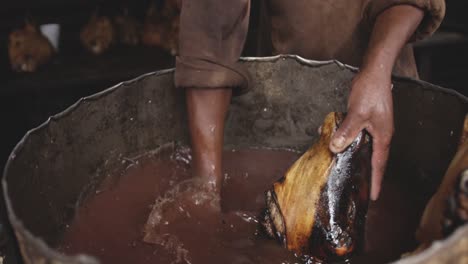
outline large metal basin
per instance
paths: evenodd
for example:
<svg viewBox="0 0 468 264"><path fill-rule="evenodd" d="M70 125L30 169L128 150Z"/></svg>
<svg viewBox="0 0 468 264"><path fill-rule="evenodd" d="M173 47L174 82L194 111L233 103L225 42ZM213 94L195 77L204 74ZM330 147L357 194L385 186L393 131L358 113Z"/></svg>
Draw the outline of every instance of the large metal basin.
<svg viewBox="0 0 468 264"><path fill-rule="evenodd" d="M183 92L173 88L173 69L144 75L134 80L122 83L92 96L84 98L63 112L52 117L42 125L28 132L12 153L7 164L2 182L10 221L13 227L25 263L97 263L95 258L88 256L65 256L53 249L67 224L73 217L76 206L106 175L106 170L117 164L122 157L129 156L149 150L171 141L188 142ZM337 62L318 62L305 60L295 56L279 56L267 58L244 59L244 63L252 75L252 89L247 93L233 99L227 122L226 144L234 146L285 147L303 150L310 145L323 118L329 111L344 111L349 87L356 70ZM393 177L412 187L426 199L435 191L456 149L464 118L468 108L468 99L455 92L420 81L403 78L394 78L395 125L396 129L389 164L394 169ZM431 258L467 242L468 226L464 226L448 239L415 257L404 259L401 263L422 263Z"/></svg>

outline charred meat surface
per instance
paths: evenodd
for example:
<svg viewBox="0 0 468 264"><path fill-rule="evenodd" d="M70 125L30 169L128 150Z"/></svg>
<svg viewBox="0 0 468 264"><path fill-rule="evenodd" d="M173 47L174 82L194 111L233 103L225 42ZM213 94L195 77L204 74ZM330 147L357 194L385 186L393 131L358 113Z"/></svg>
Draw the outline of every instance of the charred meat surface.
<svg viewBox="0 0 468 264"><path fill-rule="evenodd" d="M354 141L343 153L333 154L328 147L332 136L344 118L343 114L334 112L327 115L321 129L320 139L290 167L285 176L273 184L273 188L266 192L266 201L267 205L263 219L263 224L267 233L278 240L287 248L297 254L308 256L319 261L330 261L347 259L354 251L362 246L364 229L369 197L371 153L371 141L369 135L363 130Z"/></svg>

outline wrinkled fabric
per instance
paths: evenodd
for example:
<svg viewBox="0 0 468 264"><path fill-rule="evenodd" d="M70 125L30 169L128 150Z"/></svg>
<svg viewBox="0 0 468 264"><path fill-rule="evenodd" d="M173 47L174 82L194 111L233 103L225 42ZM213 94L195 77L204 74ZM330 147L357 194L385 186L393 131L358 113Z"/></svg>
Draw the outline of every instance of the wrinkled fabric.
<svg viewBox="0 0 468 264"><path fill-rule="evenodd" d="M180 87L200 87L207 88L248 86L248 76L246 72L238 63L247 34L250 9L250 0L229 0L225 1L219 0L183 0L180 18L179 49L179 55L176 59L175 86Z"/></svg>
<svg viewBox="0 0 468 264"><path fill-rule="evenodd" d="M258 56L282 54L295 54L308 59L319 60L335 59L350 65L359 67L366 51L373 25L378 15L392 6L406 4L420 8L426 13L411 41L418 40L431 35L439 26L445 14L445 0L290 0L262 0L262 4ZM238 61L247 34L250 4L250 0L183 0L181 18L180 45L180 54L177 58L175 81L177 87L213 88L218 87L248 87L248 76ZM417 72L411 43L408 43L403 49L394 67L395 74L417 78Z"/></svg>
<svg viewBox="0 0 468 264"><path fill-rule="evenodd" d="M421 40L428 36L432 35L437 29L440 25L445 15L446 8L445 1L441 0L370 0L368 6L366 14L367 23L372 25L376 19L378 15L387 9L393 6L403 4L412 5L421 9L425 11L425 15L420 25L411 39L411 41Z"/></svg>

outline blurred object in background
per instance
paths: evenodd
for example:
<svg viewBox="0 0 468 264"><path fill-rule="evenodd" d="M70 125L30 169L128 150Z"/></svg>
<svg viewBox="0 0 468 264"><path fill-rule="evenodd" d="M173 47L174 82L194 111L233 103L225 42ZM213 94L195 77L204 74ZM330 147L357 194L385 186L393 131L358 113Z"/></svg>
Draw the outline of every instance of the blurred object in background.
<svg viewBox="0 0 468 264"><path fill-rule="evenodd" d="M179 18L181 6L181 0L167 0L162 3L162 6L152 2L149 7L146 16L143 34L143 43L148 46L153 46L160 47L169 52L173 55L177 54L179 23Z"/></svg>
<svg viewBox="0 0 468 264"><path fill-rule="evenodd" d="M432 37L414 44L415 56L418 66L419 74L421 79L444 87L454 89L468 97L468 16L466 15L468 11L468 1L452 0L446 0L447 9L445 18L440 28Z"/></svg>
<svg viewBox="0 0 468 264"><path fill-rule="evenodd" d="M127 8L125 8L122 15L117 15L114 19L116 29L119 43L131 46L135 46L139 44L141 39L142 33L142 26L140 22L135 18L130 16Z"/></svg>
<svg viewBox="0 0 468 264"><path fill-rule="evenodd" d="M40 26L40 30L42 34L46 37L54 48L57 53L59 49L60 25L58 24L44 24Z"/></svg>
<svg viewBox="0 0 468 264"><path fill-rule="evenodd" d="M10 33L9 38L9 47L8 47L10 62L13 71L20 72L35 72L40 66L49 62L54 53L54 49L49 41L40 31L35 24L27 21L24 28L16 30Z"/></svg>
<svg viewBox="0 0 468 264"><path fill-rule="evenodd" d="M96 10L91 16L88 22L83 28L80 35L81 42L86 49L96 55L99 55L107 51L114 42L115 36L114 28L110 18L106 16L100 16Z"/></svg>

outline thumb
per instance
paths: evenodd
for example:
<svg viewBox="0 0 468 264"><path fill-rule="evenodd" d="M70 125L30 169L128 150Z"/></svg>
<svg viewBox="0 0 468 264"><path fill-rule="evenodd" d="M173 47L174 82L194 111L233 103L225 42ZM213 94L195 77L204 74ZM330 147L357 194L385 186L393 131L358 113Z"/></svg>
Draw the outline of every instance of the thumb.
<svg viewBox="0 0 468 264"><path fill-rule="evenodd" d="M364 127L364 120L356 115L350 112L346 117L338 129L332 137L329 148L332 152L337 153L341 152L345 149L351 144L361 131Z"/></svg>

